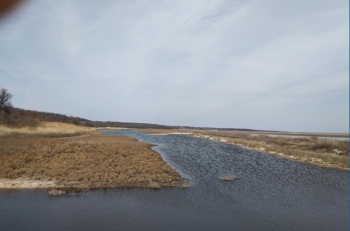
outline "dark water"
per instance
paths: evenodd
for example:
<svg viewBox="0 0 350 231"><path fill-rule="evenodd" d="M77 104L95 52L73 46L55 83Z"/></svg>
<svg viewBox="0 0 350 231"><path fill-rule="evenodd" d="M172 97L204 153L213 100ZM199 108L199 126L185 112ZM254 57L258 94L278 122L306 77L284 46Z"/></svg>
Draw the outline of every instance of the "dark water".
<svg viewBox="0 0 350 231"><path fill-rule="evenodd" d="M131 131L106 131L102 133L132 136L142 141L157 144L154 148L173 166L192 182L189 189L169 188L157 190L135 188L131 189L113 189L92 191L89 195L79 197L75 196L49 197L44 190L0 191L0 230L141 230L309 230L348 230L349 207L348 202L348 173L319 167L306 165L230 145L209 140L189 137L182 135L170 135L166 136L152 135ZM234 175L239 177L237 181L225 182L217 179L227 175Z"/></svg>

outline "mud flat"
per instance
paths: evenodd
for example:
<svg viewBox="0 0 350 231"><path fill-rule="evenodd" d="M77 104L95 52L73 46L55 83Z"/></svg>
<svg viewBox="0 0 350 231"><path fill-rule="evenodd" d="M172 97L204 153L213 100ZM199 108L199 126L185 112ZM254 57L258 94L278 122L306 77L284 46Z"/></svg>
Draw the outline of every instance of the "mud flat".
<svg viewBox="0 0 350 231"><path fill-rule="evenodd" d="M138 141L129 137L111 136L93 133L88 133L82 136L58 138L34 136L0 136L0 189L23 189L36 188L59 189L78 189L124 187L147 187L155 189L165 187L188 187L188 181L182 178L178 172L167 164L162 158L160 154L151 149L152 145Z"/></svg>

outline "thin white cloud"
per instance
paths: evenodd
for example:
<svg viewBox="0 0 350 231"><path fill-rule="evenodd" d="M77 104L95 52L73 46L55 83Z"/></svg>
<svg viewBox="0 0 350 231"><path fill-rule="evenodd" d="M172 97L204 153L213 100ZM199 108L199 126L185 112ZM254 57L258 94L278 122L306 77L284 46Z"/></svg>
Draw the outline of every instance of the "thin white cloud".
<svg viewBox="0 0 350 231"><path fill-rule="evenodd" d="M212 126L284 130L344 131L348 129L348 95L348 26L348 1L301 1L285 2L269 0L265 1L188 1L182 0L170 1L115 1L89 2L78 0L69 2L33 0L11 18L0 24L0 74L5 75L4 84L19 89L16 99L20 107L33 107L29 99L36 100L35 109L65 113L93 119L159 123L179 125ZM310 123L309 118L316 115L324 115L324 119ZM326 118L338 121L325 126L323 122ZM24 80L28 83L25 88L19 86ZM40 100L41 98L50 99L50 103ZM40 93L32 94L40 86ZM289 124L292 114L294 122ZM63 100L72 104L62 104ZM61 89L65 91L64 95L60 94ZM327 108L334 108L330 113ZM257 112L261 118L256 119Z"/></svg>

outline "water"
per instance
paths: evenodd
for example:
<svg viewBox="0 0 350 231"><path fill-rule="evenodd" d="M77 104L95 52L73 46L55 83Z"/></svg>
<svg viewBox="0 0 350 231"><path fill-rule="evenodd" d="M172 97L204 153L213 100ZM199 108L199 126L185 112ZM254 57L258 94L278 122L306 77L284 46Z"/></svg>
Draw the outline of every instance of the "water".
<svg viewBox="0 0 350 231"><path fill-rule="evenodd" d="M348 230L349 207L348 202L348 173L294 162L273 156L210 140L178 135L159 136L130 131L106 131L102 133L132 136L142 141L157 144L153 149L160 153L167 162L178 169L181 174L190 180L192 186L188 189L172 188L157 190L136 188L130 189L113 189L92 191L89 195L79 197L75 196L49 197L45 190L0 191L0 230L265 230L269 231L278 230ZM234 175L240 178L236 181L224 182L217 179L227 175Z"/></svg>

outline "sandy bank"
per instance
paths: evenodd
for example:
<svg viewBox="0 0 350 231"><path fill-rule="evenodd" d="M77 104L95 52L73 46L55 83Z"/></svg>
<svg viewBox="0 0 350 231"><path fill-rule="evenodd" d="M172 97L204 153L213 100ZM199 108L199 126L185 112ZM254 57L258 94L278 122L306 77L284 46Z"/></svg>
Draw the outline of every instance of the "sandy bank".
<svg viewBox="0 0 350 231"><path fill-rule="evenodd" d="M60 187L61 185L54 181L36 180L19 178L17 179L12 179L0 178L0 189L36 189L49 188Z"/></svg>

